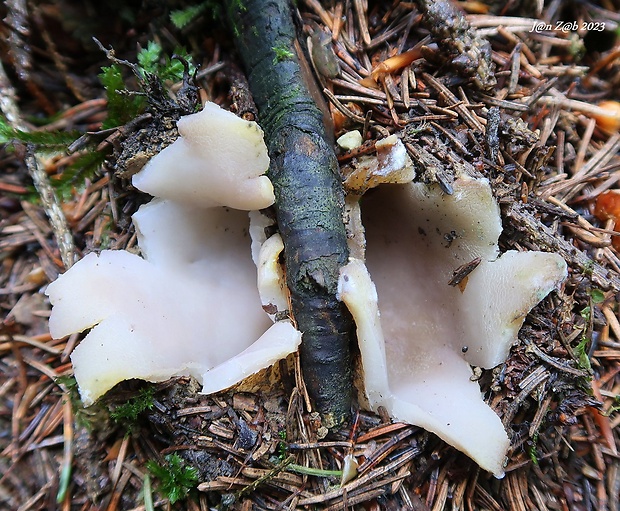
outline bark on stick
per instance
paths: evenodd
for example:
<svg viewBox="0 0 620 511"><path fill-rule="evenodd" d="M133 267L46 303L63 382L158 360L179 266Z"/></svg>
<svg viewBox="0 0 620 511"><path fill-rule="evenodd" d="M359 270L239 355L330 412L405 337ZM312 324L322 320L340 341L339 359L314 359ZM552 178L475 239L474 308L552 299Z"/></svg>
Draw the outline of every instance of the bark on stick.
<svg viewBox="0 0 620 511"><path fill-rule="evenodd" d="M294 318L303 334L301 356L304 379L310 395L328 427L341 423L350 413L351 387L351 367L349 349L351 319L343 304L336 299L339 268L347 263L348 255L343 217L344 196L333 146L326 138L321 112L311 97L310 88L305 81L296 51L296 33L289 2L283 0L227 0L227 10L237 47L245 66L251 91L259 111L259 122L264 130L271 160L269 176L274 185L278 225L285 244L284 258Z"/></svg>

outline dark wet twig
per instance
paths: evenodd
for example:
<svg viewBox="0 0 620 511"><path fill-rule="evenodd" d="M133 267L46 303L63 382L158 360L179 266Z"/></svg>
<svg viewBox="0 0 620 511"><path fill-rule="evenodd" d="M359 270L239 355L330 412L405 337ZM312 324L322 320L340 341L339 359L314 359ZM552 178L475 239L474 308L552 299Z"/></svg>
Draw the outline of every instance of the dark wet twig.
<svg viewBox="0 0 620 511"><path fill-rule="evenodd" d="M251 0L243 10L237 9L235 2L228 2L228 14L238 49L245 66L250 88L259 111L259 122L264 130L271 161L268 174L274 186L278 226L284 242L284 260L294 319L303 336L301 348L302 368L307 389L328 427L339 425L350 416L352 380L349 348L351 329L351 320L347 310L336 297L340 267L347 263L348 253L343 217L344 194L332 141L328 139L322 113L311 95L313 85L303 73L301 49L298 42L290 4L283 0L271 2Z"/></svg>

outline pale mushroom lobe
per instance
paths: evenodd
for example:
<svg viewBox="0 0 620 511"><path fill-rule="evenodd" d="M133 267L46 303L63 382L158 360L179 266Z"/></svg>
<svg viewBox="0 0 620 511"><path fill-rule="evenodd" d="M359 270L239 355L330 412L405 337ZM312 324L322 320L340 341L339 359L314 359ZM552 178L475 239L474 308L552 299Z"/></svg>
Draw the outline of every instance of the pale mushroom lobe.
<svg viewBox="0 0 620 511"><path fill-rule="evenodd" d="M150 161L132 180L137 187L158 197L138 210L133 217L143 258L127 251L102 251L99 255L89 254L49 286L47 292L53 306L50 321L50 332L55 338L92 329L72 354L75 375L84 403L89 405L120 381L131 378L159 381L173 376L190 375L198 379L207 393L222 390L295 351L302 336L287 319L273 324L266 313L286 303L280 269L260 254L278 254L282 247L277 238L267 240L264 231L269 223L256 211L249 221L247 211L267 207L274 203L272 184L264 174L270 163L259 125L241 119L212 103L207 103L201 112L181 118L178 123L180 138ZM261 295L275 303L261 304ZM258 278L253 256L261 267ZM250 230L257 239L250 241Z"/></svg>
<svg viewBox="0 0 620 511"><path fill-rule="evenodd" d="M207 103L200 112L183 117L177 123L180 136L174 143L163 150L146 165L144 169L133 177L134 186L154 196L193 204L200 208L224 205L237 209L254 210L269 207L274 201L273 188L269 179L263 175L268 169L269 159L262 131L256 123L244 120L212 103Z"/></svg>
<svg viewBox="0 0 620 511"><path fill-rule="evenodd" d="M490 368L504 361L527 312L566 277L566 264L559 255L539 252L509 252L500 256L497 243L501 228L499 210L487 181L463 176L455 181L453 195L444 194L438 186L413 183L402 185L384 185L362 197L361 210L366 239L366 269L363 261L354 259L341 271L340 294L355 319L362 358L367 397L372 410L384 405L394 418L424 427L467 454L483 468L501 477L509 439L498 416L483 401L478 383L472 380L470 363ZM448 285L455 269L479 257L482 261L468 276L463 288Z"/></svg>

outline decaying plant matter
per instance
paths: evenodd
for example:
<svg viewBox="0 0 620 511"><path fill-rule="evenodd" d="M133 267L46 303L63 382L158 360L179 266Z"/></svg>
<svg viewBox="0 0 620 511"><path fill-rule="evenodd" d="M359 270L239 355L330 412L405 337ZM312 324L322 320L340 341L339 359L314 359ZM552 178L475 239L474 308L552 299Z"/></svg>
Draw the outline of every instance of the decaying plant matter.
<svg viewBox="0 0 620 511"><path fill-rule="evenodd" d="M465 77L471 78L476 86L482 90L488 90L496 86L490 43L471 28L463 13L458 7L448 0L421 0L417 3L423 14L424 23L434 36L437 37L439 46L447 52L447 63Z"/></svg>

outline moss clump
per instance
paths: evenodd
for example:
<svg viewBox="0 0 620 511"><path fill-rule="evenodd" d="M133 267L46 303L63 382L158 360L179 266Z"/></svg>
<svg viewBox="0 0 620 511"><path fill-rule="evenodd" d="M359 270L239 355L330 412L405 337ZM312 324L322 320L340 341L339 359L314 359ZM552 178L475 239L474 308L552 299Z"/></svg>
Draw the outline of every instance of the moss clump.
<svg viewBox="0 0 620 511"><path fill-rule="evenodd" d="M186 466L182 458L177 454L165 455L165 464L160 464L154 461L147 462L146 466L153 476L159 480L159 484L158 488L169 500L171 504L184 499L188 496L191 490L195 488L198 480L198 472L194 467Z"/></svg>
<svg viewBox="0 0 620 511"><path fill-rule="evenodd" d="M110 416L116 423L125 425L129 429L134 427L140 415L144 412L153 408L154 404L154 391L151 387L147 387L139 392L136 396L124 403L115 407L114 409L110 411Z"/></svg>

